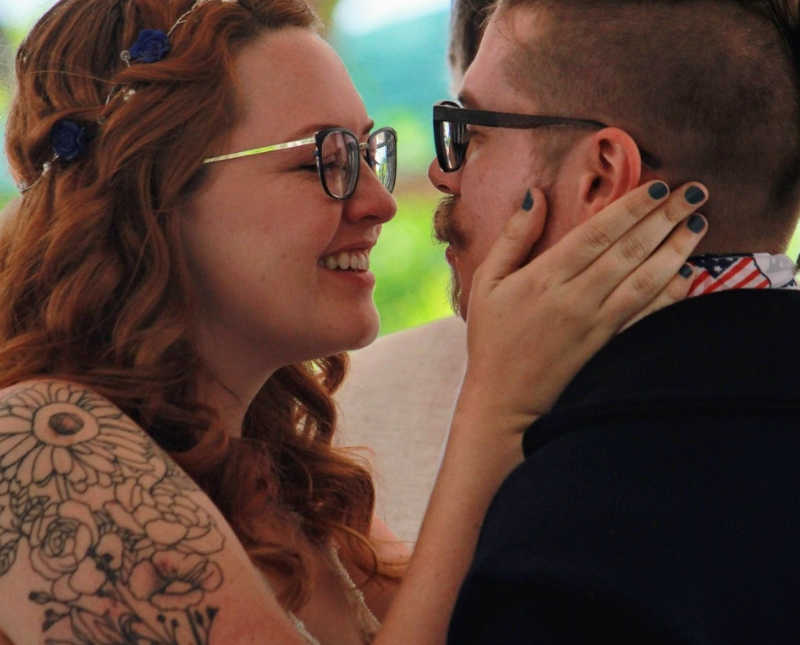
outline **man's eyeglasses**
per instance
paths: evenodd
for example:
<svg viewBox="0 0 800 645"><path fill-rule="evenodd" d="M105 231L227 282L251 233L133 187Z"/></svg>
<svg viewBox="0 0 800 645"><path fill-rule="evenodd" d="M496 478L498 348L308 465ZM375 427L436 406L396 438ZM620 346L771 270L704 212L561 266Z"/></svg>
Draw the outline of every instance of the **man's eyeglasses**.
<svg viewBox="0 0 800 645"><path fill-rule="evenodd" d="M437 157L440 168L445 172L456 172L463 164L470 137L467 125L524 129L552 126L564 126L597 129L608 127L605 123L589 119L540 115L530 115L467 109L452 101L441 101L433 106L433 121L434 137ZM657 158L640 148L642 160L648 167L656 169L662 164Z"/></svg>
<svg viewBox="0 0 800 645"><path fill-rule="evenodd" d="M360 143L357 136L352 132L344 128L337 127L322 130L307 138L204 159L203 163L208 164L315 144L314 156L321 183L326 193L334 199L345 200L352 196L358 181L362 154L367 163L387 190L392 193L395 184L397 168L397 135L395 130L388 127L377 130L370 135L366 142Z"/></svg>

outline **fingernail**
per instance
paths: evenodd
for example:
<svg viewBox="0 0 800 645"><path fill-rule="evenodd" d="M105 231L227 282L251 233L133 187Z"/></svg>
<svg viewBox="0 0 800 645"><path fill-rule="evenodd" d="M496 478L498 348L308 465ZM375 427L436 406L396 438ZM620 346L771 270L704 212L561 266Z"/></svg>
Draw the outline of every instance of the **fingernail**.
<svg viewBox="0 0 800 645"><path fill-rule="evenodd" d="M679 271L679 275L684 278L687 279L691 277L693 273L693 271L690 265L686 264L684 264L682 268Z"/></svg>
<svg viewBox="0 0 800 645"><path fill-rule="evenodd" d="M688 228L694 233L698 233L702 232L705 228L706 224L704 218L696 214L694 214L689 217L687 224Z"/></svg>
<svg viewBox="0 0 800 645"><path fill-rule="evenodd" d="M685 194L686 201L690 204L697 204L704 200L706 196L705 192L696 186L692 186L688 188Z"/></svg>
<svg viewBox="0 0 800 645"><path fill-rule="evenodd" d="M534 199L532 194L530 190L528 190L522 205L522 209L526 211L532 210L534 203Z"/></svg>
<svg viewBox="0 0 800 645"><path fill-rule="evenodd" d="M648 192L651 197L656 200L661 199L666 196L668 192L668 188L666 184L662 182L658 182L651 185Z"/></svg>

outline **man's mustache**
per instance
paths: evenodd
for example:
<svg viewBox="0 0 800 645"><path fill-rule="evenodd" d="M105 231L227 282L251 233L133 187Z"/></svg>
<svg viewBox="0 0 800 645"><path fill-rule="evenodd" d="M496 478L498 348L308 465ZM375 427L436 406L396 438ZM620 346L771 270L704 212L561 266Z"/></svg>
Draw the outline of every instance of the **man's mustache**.
<svg viewBox="0 0 800 645"><path fill-rule="evenodd" d="M454 208L456 204L456 197L451 194L441 199L434 213L433 221L435 238L442 243L448 244L455 249L464 248L467 240L463 232L458 225L453 215Z"/></svg>
<svg viewBox="0 0 800 645"><path fill-rule="evenodd" d="M456 223L453 212L456 204L456 196L449 195L441 199L434 213L434 235L439 242L447 244L455 250L466 248L466 237ZM452 309L456 314L461 315L460 307L461 287L458 274L454 266L451 277L450 299Z"/></svg>

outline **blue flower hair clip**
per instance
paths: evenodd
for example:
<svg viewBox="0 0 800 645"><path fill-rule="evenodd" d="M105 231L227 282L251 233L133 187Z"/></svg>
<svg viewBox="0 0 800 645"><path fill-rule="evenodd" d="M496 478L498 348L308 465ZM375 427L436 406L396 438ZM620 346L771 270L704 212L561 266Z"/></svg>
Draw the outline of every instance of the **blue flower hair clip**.
<svg viewBox="0 0 800 645"><path fill-rule="evenodd" d="M157 29L145 29L140 32L134 44L127 50L123 50L120 55L121 59L128 65L132 63L152 63L160 61L168 54L171 48L170 39L175 29L186 22L188 18L197 8L210 2L212 0L196 0L190 8L178 17L167 33ZM223 3L235 3L239 0L219 0Z"/></svg>
<svg viewBox="0 0 800 645"><path fill-rule="evenodd" d="M86 151L90 138L86 126L70 119L60 119L53 127L51 131L50 139L52 147L57 158L67 162L72 161L82 156Z"/></svg>
<svg viewBox="0 0 800 645"><path fill-rule="evenodd" d="M179 16L168 32L156 29L142 29L136 40L130 48L121 52L120 57L129 67L133 63L153 63L163 60L171 49L170 37L179 26L185 24L193 12L202 6L214 1L225 3L236 4L239 0L196 0L189 9ZM53 169L53 163L59 159L65 162L70 162L82 156L86 151L92 136L86 125L67 119L61 119L52 127L50 140L55 155L43 165L41 174L32 183L19 185L19 190L23 193L28 191ZM115 86L106 98L106 107L115 97L120 96L127 102L136 94L136 88ZM98 122L101 126L104 120L100 118Z"/></svg>
<svg viewBox="0 0 800 645"><path fill-rule="evenodd" d="M23 194L27 192L52 170L54 162L60 159L65 162L70 162L84 155L87 149L92 137L86 125L70 119L61 119L55 123L50 132L50 141L53 152L51 159L43 164L42 171L36 179L28 184L19 184L18 189Z"/></svg>
<svg viewBox="0 0 800 645"><path fill-rule="evenodd" d="M129 65L132 63L152 63L160 61L169 53L171 46L167 34L160 30L154 29L145 29L140 32L136 41L129 50L125 50L120 54L121 59Z"/></svg>

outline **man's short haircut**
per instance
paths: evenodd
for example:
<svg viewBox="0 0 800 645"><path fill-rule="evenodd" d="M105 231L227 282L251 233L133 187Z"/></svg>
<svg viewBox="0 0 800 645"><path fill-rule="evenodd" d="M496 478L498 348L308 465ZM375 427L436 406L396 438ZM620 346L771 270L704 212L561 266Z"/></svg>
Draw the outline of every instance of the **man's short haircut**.
<svg viewBox="0 0 800 645"><path fill-rule="evenodd" d="M499 18L511 16L508 11L522 6L536 11L536 30L543 35L530 42L516 29L512 37L521 42L504 67L511 85L534 96L540 111L596 119L625 129L641 145L664 161L659 174L674 184L699 178L710 187L712 199L702 212L710 216L709 251L782 251L794 229L800 196L800 108L798 76L798 0L500 0Z"/></svg>
<svg viewBox="0 0 800 645"><path fill-rule="evenodd" d="M454 80L458 82L476 55L483 33L487 18L496 0L453 0L451 7L451 21L450 38L448 52L448 60Z"/></svg>

